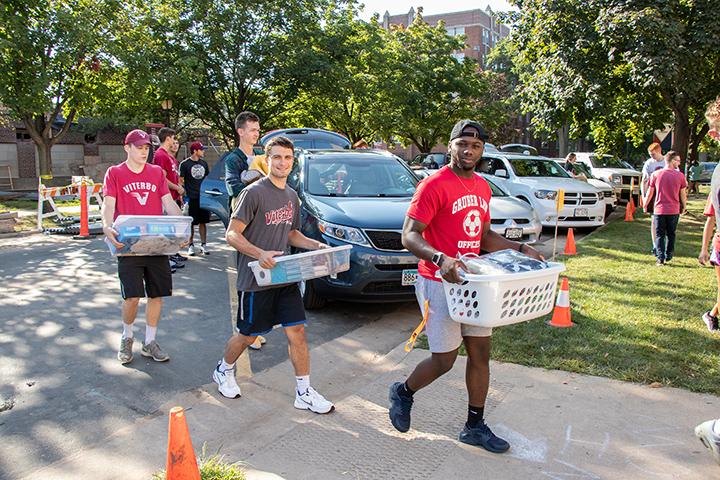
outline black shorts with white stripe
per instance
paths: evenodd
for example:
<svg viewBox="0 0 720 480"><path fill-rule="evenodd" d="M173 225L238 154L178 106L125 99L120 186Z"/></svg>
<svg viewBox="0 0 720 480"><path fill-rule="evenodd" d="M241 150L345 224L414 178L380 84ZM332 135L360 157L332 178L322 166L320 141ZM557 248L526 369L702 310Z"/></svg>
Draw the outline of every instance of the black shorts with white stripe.
<svg viewBox="0 0 720 480"><path fill-rule="evenodd" d="M301 294L297 283L289 285L281 286L269 289L252 292L246 292L238 291L239 304L236 327L238 332L246 336L254 336L266 334L272 330L274 326L279 325L286 327L298 325L306 323L305 313Z"/></svg>

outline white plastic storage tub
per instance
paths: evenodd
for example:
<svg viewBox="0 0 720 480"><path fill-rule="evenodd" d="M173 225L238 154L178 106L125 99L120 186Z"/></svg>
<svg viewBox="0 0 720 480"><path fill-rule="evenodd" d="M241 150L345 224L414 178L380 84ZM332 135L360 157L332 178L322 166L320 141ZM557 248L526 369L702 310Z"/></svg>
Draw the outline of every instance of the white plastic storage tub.
<svg viewBox="0 0 720 480"><path fill-rule="evenodd" d="M316 250L297 254L275 257L276 265L273 269L262 268L256 260L247 264L252 270L259 286L277 285L297 282L330 275L349 270L350 266L350 255L351 245L342 246Z"/></svg>
<svg viewBox="0 0 720 480"><path fill-rule="evenodd" d="M482 275L464 274L465 284L456 284L443 281L444 290L451 318L457 322L486 327L496 327L526 321L543 316L551 312L553 308L559 274L566 269L563 263L548 262L548 267L541 270L523 272Z"/></svg>
<svg viewBox="0 0 720 480"><path fill-rule="evenodd" d="M111 254L119 256L134 256L173 255L179 251L183 243L189 240L192 218L184 216L154 216L132 215L119 215L113 223L113 229L118 232L117 240L125 246L118 250L106 237L105 241L109 246Z"/></svg>

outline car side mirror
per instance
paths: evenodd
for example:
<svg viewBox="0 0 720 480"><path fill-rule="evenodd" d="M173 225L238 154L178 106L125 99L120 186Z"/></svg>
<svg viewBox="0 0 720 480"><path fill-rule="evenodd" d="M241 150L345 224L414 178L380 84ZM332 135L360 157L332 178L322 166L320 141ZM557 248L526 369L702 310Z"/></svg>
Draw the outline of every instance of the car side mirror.
<svg viewBox="0 0 720 480"><path fill-rule="evenodd" d="M494 175L503 178L509 178L509 176L507 170L503 169L497 169L494 173Z"/></svg>

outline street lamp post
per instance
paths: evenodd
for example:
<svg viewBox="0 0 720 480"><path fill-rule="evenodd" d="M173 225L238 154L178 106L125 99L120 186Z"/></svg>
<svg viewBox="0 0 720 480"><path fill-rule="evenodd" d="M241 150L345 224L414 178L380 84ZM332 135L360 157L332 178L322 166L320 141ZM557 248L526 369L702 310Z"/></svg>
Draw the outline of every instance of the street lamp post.
<svg viewBox="0 0 720 480"><path fill-rule="evenodd" d="M165 118L165 126L169 127L170 119L170 109L171 111L173 105L172 100L168 99L166 99L161 102L161 107L164 112Z"/></svg>

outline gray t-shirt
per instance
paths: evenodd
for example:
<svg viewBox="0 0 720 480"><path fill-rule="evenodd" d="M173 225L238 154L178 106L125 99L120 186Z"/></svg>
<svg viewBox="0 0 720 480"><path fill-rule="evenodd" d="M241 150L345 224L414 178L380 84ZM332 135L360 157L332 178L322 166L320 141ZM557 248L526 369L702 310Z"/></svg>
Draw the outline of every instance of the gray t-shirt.
<svg viewBox="0 0 720 480"><path fill-rule="evenodd" d="M287 185L284 189L280 189L273 184L269 177L265 177L252 184L241 191L233 217L246 225L243 234L250 243L264 250L287 251L288 245L288 235L293 230L300 230L300 201L295 191ZM257 291L275 287L260 287L257 283L251 269L247 264L257 259L239 253L237 272L237 291Z"/></svg>

